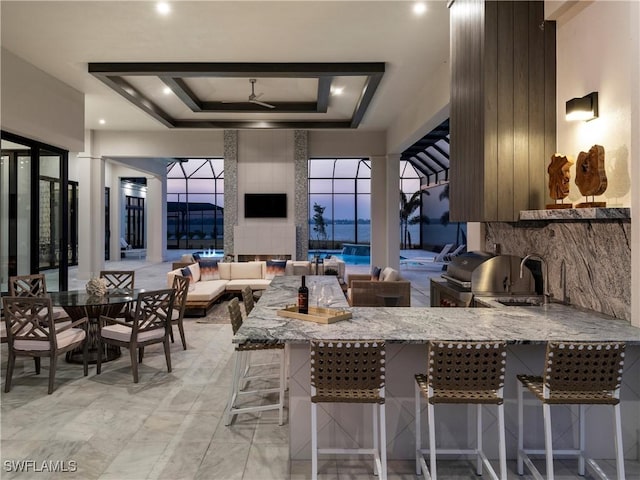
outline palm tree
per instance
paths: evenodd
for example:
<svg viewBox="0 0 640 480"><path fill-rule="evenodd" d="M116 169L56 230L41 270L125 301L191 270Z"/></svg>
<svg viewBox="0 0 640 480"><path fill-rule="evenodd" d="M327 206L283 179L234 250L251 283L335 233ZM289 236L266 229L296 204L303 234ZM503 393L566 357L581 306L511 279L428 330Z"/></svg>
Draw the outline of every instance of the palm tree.
<svg viewBox="0 0 640 480"><path fill-rule="evenodd" d="M462 243L466 243L466 236L462 230L459 222L456 222L456 244L459 245ZM449 183L447 183L444 188L439 195L439 201L449 200ZM448 210L441 215L440 222L445 228L450 222L450 211ZM460 240L462 236L462 241Z"/></svg>
<svg viewBox="0 0 640 480"><path fill-rule="evenodd" d="M326 208L314 202L313 208L314 212L313 220L314 224L313 231L316 232L316 236L318 243L317 248L320 248L320 240L326 241L327 237L326 230L326 223L324 219L323 214Z"/></svg>
<svg viewBox="0 0 640 480"><path fill-rule="evenodd" d="M412 194L410 198L407 198L407 194L401 191L400 194L400 221L402 236L401 246L404 249L411 245L410 233L407 226L420 223L420 215L413 215L417 209L421 206L421 193L420 189Z"/></svg>

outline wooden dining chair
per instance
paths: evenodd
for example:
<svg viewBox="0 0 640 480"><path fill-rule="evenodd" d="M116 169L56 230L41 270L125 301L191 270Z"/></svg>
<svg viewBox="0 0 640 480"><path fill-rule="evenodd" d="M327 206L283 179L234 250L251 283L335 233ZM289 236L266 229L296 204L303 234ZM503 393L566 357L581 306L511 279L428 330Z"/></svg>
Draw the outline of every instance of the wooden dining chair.
<svg viewBox="0 0 640 480"><path fill-rule="evenodd" d="M87 323L85 318L74 321L65 326L56 325L53 320L51 299L47 297L3 297L7 341L9 348L5 386L5 393L10 391L16 356L28 356L36 359L36 374L40 373L40 358L46 357L50 358L48 394L53 393L57 360L58 356L83 345L83 357L84 375L88 376L88 347L86 327Z"/></svg>
<svg viewBox="0 0 640 480"><path fill-rule="evenodd" d="M166 289L140 293L137 298L135 311L130 321L123 321L113 317L101 316L99 324L99 348L101 352L105 343L129 349L130 353L134 383L138 383L139 379L138 372L138 364L142 359L145 347L157 343L163 343L168 372L171 372L170 341L171 318L175 293L174 289ZM97 374L101 374L101 355L97 355Z"/></svg>
<svg viewBox="0 0 640 480"><path fill-rule="evenodd" d="M184 330L183 321L186 306L187 296L189 291L190 277L185 277L175 274L172 286L175 292L175 297L171 317L170 336L172 344L174 342L173 329L173 325L177 325L180 333L183 349L187 349L186 339Z"/></svg>
<svg viewBox="0 0 640 480"><path fill-rule="evenodd" d="M9 296L14 297L44 297L48 295L46 284L46 277L42 274L32 274L30 275L25 275L11 276L9 279ZM71 321L65 310L61 307L53 306L52 312L55 323Z"/></svg>
<svg viewBox="0 0 640 480"><path fill-rule="evenodd" d="M102 270L99 277L105 281L109 294L125 294L133 292L135 283L135 271L113 270ZM118 318L130 319L133 313L132 311L133 307L131 303L124 306L122 312L117 315Z"/></svg>

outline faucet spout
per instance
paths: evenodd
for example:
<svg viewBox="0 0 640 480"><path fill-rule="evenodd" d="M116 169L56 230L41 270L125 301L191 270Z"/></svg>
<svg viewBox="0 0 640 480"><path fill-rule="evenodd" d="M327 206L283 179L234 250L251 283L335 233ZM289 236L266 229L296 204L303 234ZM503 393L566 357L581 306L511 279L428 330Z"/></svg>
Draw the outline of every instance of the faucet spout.
<svg viewBox="0 0 640 480"><path fill-rule="evenodd" d="M545 259L540 254L534 253L530 253L525 256L522 260L520 264L520 278L523 278L524 274L524 266L526 261L532 258L537 258L541 262L544 269L543 291L544 301L545 305L549 303L550 298L552 295L549 291L549 284L548 265Z"/></svg>

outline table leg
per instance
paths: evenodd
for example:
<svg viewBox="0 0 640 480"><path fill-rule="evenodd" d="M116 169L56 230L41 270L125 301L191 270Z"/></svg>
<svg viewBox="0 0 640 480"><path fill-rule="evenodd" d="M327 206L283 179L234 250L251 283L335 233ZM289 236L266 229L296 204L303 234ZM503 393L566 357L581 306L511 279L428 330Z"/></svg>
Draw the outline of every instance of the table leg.
<svg viewBox="0 0 640 480"><path fill-rule="evenodd" d="M99 319L101 315L115 317L123 308L125 304L112 304L109 305L68 306L64 308L70 318L74 321L86 316L88 319L87 331L88 351L88 363L94 364L97 363L97 357L99 349ZM105 345L105 351L101 352L102 356L102 362L106 362L114 360L120 357L121 353L120 347L111 345ZM83 364L83 348L79 347L66 353L66 362Z"/></svg>

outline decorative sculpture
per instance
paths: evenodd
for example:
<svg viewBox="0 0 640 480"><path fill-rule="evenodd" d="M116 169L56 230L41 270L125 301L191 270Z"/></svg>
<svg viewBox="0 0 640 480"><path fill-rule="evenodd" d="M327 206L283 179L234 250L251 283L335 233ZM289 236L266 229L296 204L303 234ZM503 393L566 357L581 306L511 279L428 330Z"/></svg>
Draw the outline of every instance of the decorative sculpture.
<svg viewBox="0 0 640 480"><path fill-rule="evenodd" d="M105 295L107 292L107 285L104 279L94 277L89 280L86 285L86 290L89 295L96 296L100 297Z"/></svg>
<svg viewBox="0 0 640 480"><path fill-rule="evenodd" d="M546 205L546 209L555 209L572 208L572 203L564 203L564 199L568 196L569 192L570 174L570 168L573 163L565 156L558 154L554 154L551 158L551 162L548 167L549 180L548 184L550 197L556 201L555 203Z"/></svg>
<svg viewBox="0 0 640 480"><path fill-rule="evenodd" d="M584 152L579 153L576 168L576 183L581 193L588 200L575 206L579 208L600 207L605 207L607 202L598 202L594 201L594 196L604 193L608 184L604 164L604 148L599 145L595 145L590 148L588 153ZM592 196L590 202L588 196Z"/></svg>

